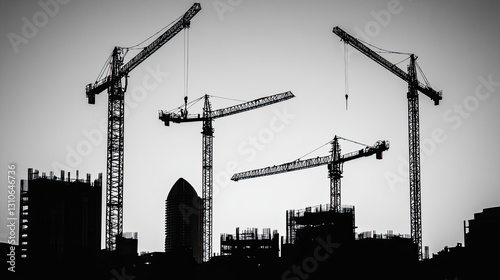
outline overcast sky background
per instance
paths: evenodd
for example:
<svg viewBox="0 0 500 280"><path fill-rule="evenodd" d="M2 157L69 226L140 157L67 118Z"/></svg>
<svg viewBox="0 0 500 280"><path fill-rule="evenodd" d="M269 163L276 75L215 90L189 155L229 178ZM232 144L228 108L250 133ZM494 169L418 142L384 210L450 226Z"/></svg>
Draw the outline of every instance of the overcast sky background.
<svg viewBox="0 0 500 280"><path fill-rule="evenodd" d="M420 65L433 88L443 91L443 99L439 107L422 94L420 98L421 167L423 244L433 253L463 241L463 221L486 208L500 205L500 109L500 34L499 3L495 1L277 1L201 0L202 10L192 19L190 31L189 100L208 94L242 100L250 100L290 90L297 96L288 101L214 121L214 195L213 252L219 252L220 233L234 233L236 227L276 228L283 237L286 232L285 211L329 203L329 180L326 166L237 182L228 181L234 172L276 165L292 161L328 142L336 135L370 145L385 138L392 144L380 162L372 156L345 163L342 184L342 204L355 205L357 232L371 231L409 234L409 185L407 175L408 144L406 83L352 48L349 60L349 107L346 111L343 44L331 29L336 26L381 48L417 54ZM107 121L107 92L96 95L96 105L89 105L85 96L85 85L94 81L114 46L133 46L173 21L194 3L187 1L62 1L43 8L38 1L2 1L0 5L0 126L1 130L0 181L7 185L7 164L16 162L19 180L27 178L28 167L48 173L62 168L74 175L78 168L81 178L90 172L93 179L106 171L106 134L100 127ZM184 79L183 31L130 73L125 124L124 231L139 232L139 251L164 251L165 199L171 187L180 176L190 182L201 197L201 123L172 124L166 128L158 118L158 110L175 108L183 103ZM0 219L6 221L7 187L0 190ZM238 102L212 98L212 109L224 108ZM343 154L363 147L341 140ZM305 157L329 155L328 145ZM407 57L382 54L395 64ZM191 108L190 113L202 113L202 102ZM1 240L6 240L7 227L0 227ZM406 71L407 60L397 65ZM125 62L137 53L130 51Z"/></svg>

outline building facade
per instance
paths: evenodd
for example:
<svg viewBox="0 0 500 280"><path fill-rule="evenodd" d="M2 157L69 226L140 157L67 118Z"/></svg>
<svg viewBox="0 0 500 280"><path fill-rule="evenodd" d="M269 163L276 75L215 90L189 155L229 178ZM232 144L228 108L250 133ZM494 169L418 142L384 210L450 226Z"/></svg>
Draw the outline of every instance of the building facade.
<svg viewBox="0 0 500 280"><path fill-rule="evenodd" d="M58 264L80 263L95 259L101 248L102 173L97 179L91 182L89 173L85 179L70 179L69 174L66 178L63 170L59 178L54 176L52 172L47 176L44 172L40 175L38 171L31 168L28 171L28 180L21 180L21 199L20 203L21 229L19 242L22 256L28 268L41 267Z"/></svg>
<svg viewBox="0 0 500 280"><path fill-rule="evenodd" d="M271 233L270 228L264 228L262 234L259 234L257 228L249 228L240 232L240 228L236 228L236 234L221 234L220 241L220 254L229 258L236 259L254 260L258 262L268 262L277 260L279 256L279 235L276 229Z"/></svg>
<svg viewBox="0 0 500 280"><path fill-rule="evenodd" d="M180 177L171 189L167 197L165 205L165 253L178 253L186 256L192 256L196 262L202 262L202 201L192 186L184 179Z"/></svg>

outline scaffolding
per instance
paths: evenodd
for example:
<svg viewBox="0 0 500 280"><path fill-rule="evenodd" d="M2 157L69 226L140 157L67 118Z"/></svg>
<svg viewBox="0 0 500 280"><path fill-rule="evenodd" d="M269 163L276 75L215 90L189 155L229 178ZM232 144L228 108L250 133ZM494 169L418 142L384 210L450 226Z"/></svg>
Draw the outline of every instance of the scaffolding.
<svg viewBox="0 0 500 280"><path fill-rule="evenodd" d="M286 213L286 235L285 244L295 244L302 239L309 239L315 236L332 235L336 237L339 241L344 240L354 240L355 234L355 213L354 206L342 206L339 211L333 211L329 204L322 204L311 207L306 207L305 209L289 210Z"/></svg>
<svg viewBox="0 0 500 280"><path fill-rule="evenodd" d="M392 230L386 230L388 231L384 234L380 233L381 234L377 234L375 230L371 231L367 231L356 234L356 240L371 239L398 239L411 239L411 235L409 234L394 234Z"/></svg>
<svg viewBox="0 0 500 280"><path fill-rule="evenodd" d="M229 258L240 258L262 260L270 260L278 258L279 250L279 235L277 230L273 230L271 234L271 228L264 228L262 234L259 234L257 228L248 228L240 232L240 228L236 228L236 234L221 234L220 241L220 254Z"/></svg>

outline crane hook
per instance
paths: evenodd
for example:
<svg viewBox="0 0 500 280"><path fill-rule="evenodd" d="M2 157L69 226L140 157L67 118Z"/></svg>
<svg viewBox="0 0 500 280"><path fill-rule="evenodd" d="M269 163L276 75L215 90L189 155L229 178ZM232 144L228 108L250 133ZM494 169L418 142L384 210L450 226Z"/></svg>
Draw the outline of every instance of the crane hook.
<svg viewBox="0 0 500 280"><path fill-rule="evenodd" d="M188 110L187 111L187 106L188 96L184 96L184 109L181 109L181 114L182 118L187 118Z"/></svg>

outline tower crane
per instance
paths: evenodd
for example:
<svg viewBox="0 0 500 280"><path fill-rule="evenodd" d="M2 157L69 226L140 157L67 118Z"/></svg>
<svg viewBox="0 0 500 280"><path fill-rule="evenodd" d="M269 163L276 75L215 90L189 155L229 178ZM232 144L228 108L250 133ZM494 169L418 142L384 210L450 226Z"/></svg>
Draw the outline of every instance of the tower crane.
<svg viewBox="0 0 500 280"><path fill-rule="evenodd" d="M222 109L212 110L208 94L204 96L204 106L202 115L192 115L187 113L187 107L179 113L173 113L166 111L159 111L159 119L163 121L166 126L171 122L178 123L202 121L202 190L203 212L203 223L202 227L203 239L203 261L208 261L212 253L212 239L213 203L212 199L213 187L213 143L214 131L212 123L214 119L224 117L262 107L293 98L295 96L289 91L283 93L261 98Z"/></svg>
<svg viewBox="0 0 500 280"><path fill-rule="evenodd" d="M106 193L106 250L111 251L116 250L116 240L117 236L121 235L123 230L123 204L124 148L124 98L127 86L127 78L129 73L141 63L155 52L178 33L185 28L189 28L191 19L202 9L200 3L195 3L172 26L125 64L123 62L127 49L118 46L114 47L111 57L110 63L111 67L111 73L104 78L86 86L86 94L89 104L95 104L95 96L107 89L108 91L108 118L107 141L107 170ZM122 84L122 78L125 78L125 85Z"/></svg>
<svg viewBox="0 0 500 280"><path fill-rule="evenodd" d="M416 69L416 62L417 56L414 54L409 54L410 61L407 68L408 74L395 65L384 58L357 39L353 37L337 26L333 28L333 33L339 36L344 43L350 45L400 78L408 83L408 90L407 94L408 104L409 166L410 202L410 213L411 237L413 241L418 247L419 260L422 260L422 234L421 211L421 185L420 162L420 147L419 124L419 109L418 92L422 93L434 101L434 105L439 105L439 101L442 100L442 92L432 89L424 76L423 77L427 84L426 86L418 81Z"/></svg>
<svg viewBox="0 0 500 280"><path fill-rule="evenodd" d="M363 157L367 157L375 154L377 159L382 159L382 152L389 149L389 141L378 141L372 146L367 146L363 149L342 155L338 139L350 140L337 136L336 135L330 143L332 144L331 154L327 156L319 157L303 160L297 160L287 163L279 165L237 173L232 176L231 180L236 181L252 178L277 174L298 170L320 166L324 165L328 165L328 176L330 179L330 206L333 211L340 212L341 208L341 181L343 170L343 163L346 162Z"/></svg>

